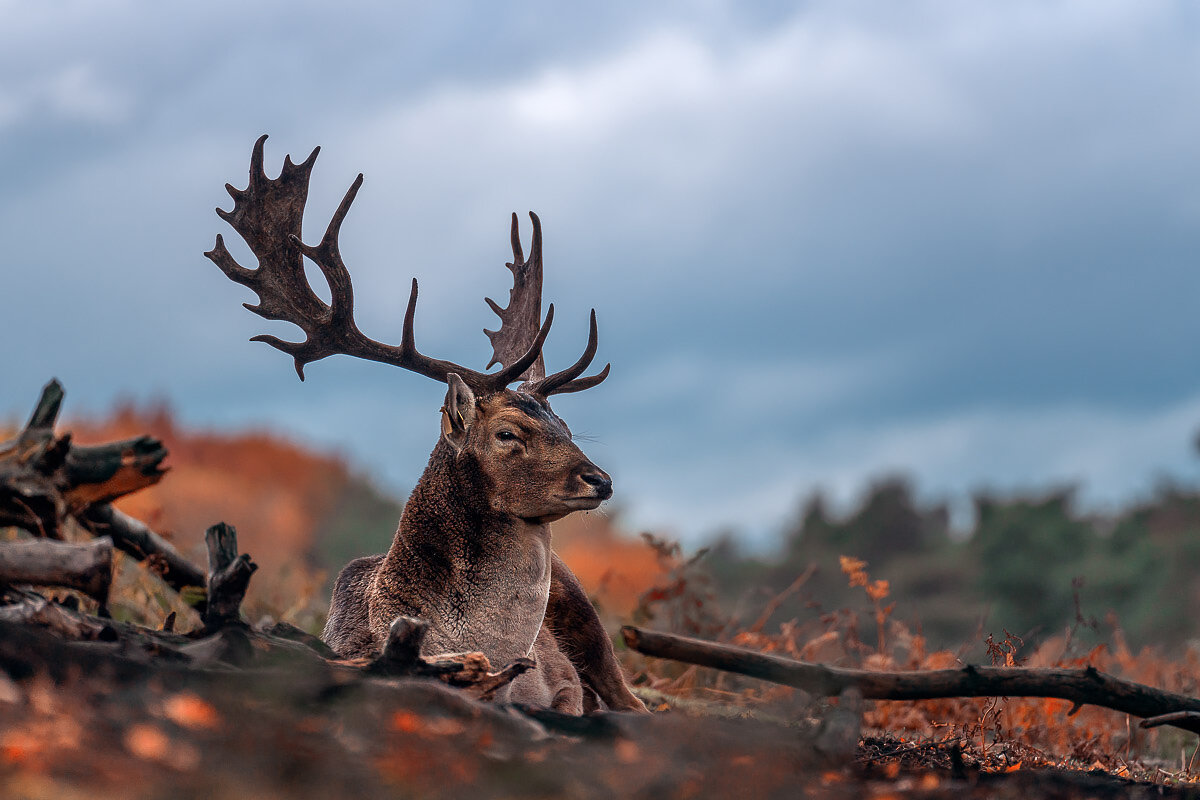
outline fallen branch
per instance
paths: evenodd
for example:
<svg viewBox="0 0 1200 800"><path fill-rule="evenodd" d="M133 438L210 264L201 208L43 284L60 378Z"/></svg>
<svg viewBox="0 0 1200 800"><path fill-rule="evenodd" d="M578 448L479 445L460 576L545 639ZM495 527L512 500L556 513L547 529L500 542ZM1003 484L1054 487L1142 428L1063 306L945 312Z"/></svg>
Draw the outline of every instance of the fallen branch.
<svg viewBox="0 0 1200 800"><path fill-rule="evenodd" d="M1200 712L1200 700L1117 678L1090 667L1082 669L1036 669L971 666L947 670L891 672L836 668L788 659L731 646L626 626L621 629L626 645L643 654L718 669L795 687L819 696L834 696L851 687L857 687L865 699L890 700L916 700L965 697L1032 697L1055 698L1104 707L1143 718L1154 718L1178 712ZM1200 720L1190 715L1181 715L1161 722L1200 734Z"/></svg>
<svg viewBox="0 0 1200 800"><path fill-rule="evenodd" d="M112 578L112 541L105 537L90 542L78 544L47 540L17 541L0 543L0 585L22 584L64 587L79 590L102 604L106 602Z"/></svg>
<svg viewBox="0 0 1200 800"><path fill-rule="evenodd" d="M207 583L207 577L203 571L185 558L173 545L140 521L127 515L108 504L99 504L86 509L79 517L80 522L95 534L109 536L116 547L140 562L149 561L149 567L177 592L187 587L197 587L203 589ZM204 613L205 603L197 603L197 611Z"/></svg>
<svg viewBox="0 0 1200 800"><path fill-rule="evenodd" d="M464 689L478 699L491 700L497 691L525 672L536 667L536 662L528 658L518 658L499 670L493 670L490 661L483 653L475 652L444 654L428 657L419 654L430 627L429 621L407 616L398 616L391 625L380 655L371 661L358 659L337 662L343 665L358 668L367 674L383 677L435 677L455 687Z"/></svg>
<svg viewBox="0 0 1200 800"><path fill-rule="evenodd" d="M0 607L0 622L34 625L50 629L62 637L71 640L96 641L115 641L118 637L112 625L96 617L72 611L59 604L35 595L15 604Z"/></svg>
<svg viewBox="0 0 1200 800"><path fill-rule="evenodd" d="M20 527L37 536L61 539L60 528L64 517L77 514L98 503L105 503L158 482L166 472L160 465L168 453L161 443L149 436L94 446L74 446L69 435L56 436L54 429L64 395L61 384L53 380L45 386L29 420L15 439L0 445L0 524Z"/></svg>
<svg viewBox="0 0 1200 800"><path fill-rule="evenodd" d="M1194 711L1178 711L1144 719L1139 723L1139 727L1144 728L1152 728L1166 725L1170 725L1182 727L1177 724L1183 721L1190 721L1194 723L1200 724L1200 712Z"/></svg>

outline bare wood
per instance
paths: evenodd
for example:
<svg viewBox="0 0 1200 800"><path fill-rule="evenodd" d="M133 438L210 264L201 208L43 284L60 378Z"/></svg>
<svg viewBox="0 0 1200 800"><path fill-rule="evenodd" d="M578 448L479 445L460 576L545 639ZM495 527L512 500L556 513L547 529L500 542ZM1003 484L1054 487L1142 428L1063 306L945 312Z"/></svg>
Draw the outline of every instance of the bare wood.
<svg viewBox="0 0 1200 800"><path fill-rule="evenodd" d="M369 666L369 671L381 674L407 674L415 671L422 662L419 653L430 626L429 621L401 615L392 622L380 656Z"/></svg>
<svg viewBox="0 0 1200 800"><path fill-rule="evenodd" d="M23 584L65 587L78 590L102 603L106 602L112 578L112 564L113 552L111 539L103 537L90 542L77 544L47 540L19 541L0 543L0 584Z"/></svg>
<svg viewBox="0 0 1200 800"><path fill-rule="evenodd" d="M287 622L277 622L261 632L275 638L292 641L303 645L312 650L326 660L334 660L338 658L337 654L323 641L319 638L302 630Z"/></svg>
<svg viewBox="0 0 1200 800"><path fill-rule="evenodd" d="M158 440L146 435L127 440L92 446L73 445L67 454L64 466L65 478L65 497L71 513L98 503L106 503L160 481L167 471L161 465L168 452Z"/></svg>
<svg viewBox="0 0 1200 800"><path fill-rule="evenodd" d="M208 582L205 572L185 558L173 545L142 522L122 512L108 504L98 504L87 509L79 515L79 521L94 533L110 537L116 547L140 562L149 560L151 568L170 586L177 591L190 587L204 588ZM197 610L203 613L205 606L203 601L197 605Z"/></svg>
<svg viewBox="0 0 1200 800"><path fill-rule="evenodd" d="M118 637L113 627L98 618L73 611L39 596L34 595L18 603L0 607L0 622L20 623L45 627L68 639L90 641L115 641Z"/></svg>
<svg viewBox="0 0 1200 800"><path fill-rule="evenodd" d="M203 616L206 629L213 630L240 621L240 608L252 574L257 570L257 565L252 562L249 555L238 553L237 535L234 527L223 523L219 523L207 529L205 537L209 558L209 571L207 581L207 606Z"/></svg>
<svg viewBox="0 0 1200 800"><path fill-rule="evenodd" d="M1200 711L1178 711L1144 719L1139 723L1139 727L1144 728L1152 728L1167 725L1171 725L1180 727L1179 722L1189 722L1200 724Z"/></svg>
<svg viewBox="0 0 1200 800"><path fill-rule="evenodd" d="M452 685L467 689L479 699L484 700L492 700L497 691L510 683L516 678L530 670L536 668L536 664L532 659L524 658L518 658L496 672L486 668L470 682L464 681L460 674L451 675L447 680ZM485 668L487 658L483 658Z"/></svg>
<svg viewBox="0 0 1200 800"><path fill-rule="evenodd" d="M1082 669L1034 669L974 666L946 670L891 672L836 668L788 659L721 644L626 626L621 632L628 647L644 654L722 670L799 688L818 696L834 696L851 687L857 687L866 699L895 700L916 700L963 697L1045 697L1104 707L1143 718L1153 718L1179 711L1200 711L1200 699L1173 693L1118 678L1089 667ZM1164 722L1200 734L1200 721L1189 716Z"/></svg>
<svg viewBox="0 0 1200 800"><path fill-rule="evenodd" d="M43 538L60 538L60 526L65 516L82 512L94 504L106 502L158 482L167 471L160 465L168 453L161 443L149 436L95 446L74 446L69 435L56 436L54 427L64 395L61 384L53 380L45 386L29 420L15 440L0 445L0 525L14 525Z"/></svg>
<svg viewBox="0 0 1200 800"><path fill-rule="evenodd" d="M491 699L497 691L525 672L535 667L535 662L527 658L519 658L497 671L493 671L490 662L484 654L476 652L439 655L427 658L420 655L420 650L430 629L430 623L426 620L404 615L397 617L390 626L381 654L365 666L366 673L383 676L415 676L438 677L456 687L465 689L480 699Z"/></svg>

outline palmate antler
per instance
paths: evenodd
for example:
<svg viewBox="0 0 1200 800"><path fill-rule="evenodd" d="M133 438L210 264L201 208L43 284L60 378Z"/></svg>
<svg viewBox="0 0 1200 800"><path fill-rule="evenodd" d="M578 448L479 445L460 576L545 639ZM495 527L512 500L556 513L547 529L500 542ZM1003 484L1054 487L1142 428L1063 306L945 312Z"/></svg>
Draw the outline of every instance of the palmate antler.
<svg viewBox="0 0 1200 800"><path fill-rule="evenodd" d="M502 324L498 331L484 331L492 342L494 352L488 367L498 363L505 367L519 363L520 357L537 337L539 326L543 269L542 260L542 235L540 221L536 214L530 212L533 229L530 258L525 262L519 233L518 216L513 212L510 235L514 261L505 265L513 272L514 285L510 292L509 306L502 308L489 297L484 300L500 318ZM547 378L543 360L540 355L523 374L522 390L543 396L581 391L599 384L608 376L610 365L606 365L601 372L586 378L579 377L589 366L596 352L598 341L595 309L591 310L589 339L584 353L576 364Z"/></svg>
<svg viewBox="0 0 1200 800"><path fill-rule="evenodd" d="M270 335L257 335L251 340L264 342L292 356L300 379L305 365L334 354L344 354L401 367L445 383L449 373L456 373L479 395L501 390L541 363L541 350L553 321L553 304L549 307L544 324L536 325L540 307L540 233L535 226L535 243L538 298L533 317L533 333L519 352L507 347L503 352L502 369L494 373L479 372L454 363L425 356L416 349L413 330L418 288L414 278L399 346L385 345L362 334L353 318L353 282L339 252L338 235L343 221L364 179L360 173L337 208L321 241L315 247L302 243L300 234L310 175L320 147L300 164L294 164L288 155L277 179L268 178L264 169L264 135L254 144L248 186L244 191L225 185L234 201L233 211L216 210L246 242L259 261L258 269L248 269L235 262L218 233L214 250L205 253L230 279L251 289L259 296L258 305L243 305L266 319L290 321L307 334L303 342L289 342ZM590 341L582 359L566 371L536 381L528 387L544 395L581 390L600 382L607 373L576 381L594 355L596 343L595 315L593 310ZM332 300L327 305L311 288L304 273L304 257L316 263L329 285ZM514 257L524 267L519 241L514 233ZM509 334L496 334L501 341Z"/></svg>

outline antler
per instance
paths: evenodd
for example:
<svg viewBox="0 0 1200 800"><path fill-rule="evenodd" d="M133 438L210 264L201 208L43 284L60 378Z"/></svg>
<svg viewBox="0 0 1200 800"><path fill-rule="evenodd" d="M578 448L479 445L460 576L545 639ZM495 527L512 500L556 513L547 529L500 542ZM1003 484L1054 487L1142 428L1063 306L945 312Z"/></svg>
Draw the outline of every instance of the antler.
<svg viewBox="0 0 1200 800"><path fill-rule="evenodd" d="M530 212L533 230L529 262L525 261L520 239L517 214L513 213L511 227L512 262L505 265L513 272L514 282L507 308L502 308L489 297L484 300L500 318L502 323L498 331L484 330L493 344L493 357L487 366L515 364L519 353L525 352L538 331L543 273L541 223L536 214ZM547 377L541 353L522 376L525 381L522 390L545 397L555 394L575 392L596 386L608 376L610 364L597 374L586 378L579 377L590 364L597 350L598 340L595 309L591 310L589 339L583 355L576 363L567 369Z"/></svg>
<svg viewBox="0 0 1200 800"><path fill-rule="evenodd" d="M505 264L513 273L514 283L507 308L502 308L488 296L484 300L502 321L498 331L483 330L493 344L493 357L486 366L511 363L527 349L539 327L543 272L541 227L539 218L532 211L533 234L530 259L525 261L522 248L517 213L512 214L510 235L514 261ZM544 357L541 353L522 377L526 381L535 381L545 377Z"/></svg>
<svg viewBox="0 0 1200 800"><path fill-rule="evenodd" d="M304 342L289 342L270 335L254 336L252 341L262 341L292 356L301 381L305 364L339 353L398 366L446 383L448 373L457 373L475 392L485 394L499 390L517 380L541 358L541 349L553 321L553 305L527 347L496 373L481 373L454 363L425 356L415 347L414 322L418 288L414 278L405 317L401 344L397 347L370 339L361 332L353 319L353 291L350 275L339 253L338 238L340 227L363 181L362 173L355 179L333 216L321 241L315 247L304 244L300 238L302 219L308 191L309 178L320 147L298 166L286 157L278 179L269 179L263 169L266 134L254 143L248 187L240 191L227 183L226 188L234 201L233 211L216 210L244 239L260 263L257 269L245 269L234 260L218 233L214 250L205 253L230 279L255 291L260 303L244 307L267 319L288 321L300 327L306 335ZM329 286L332 300L327 304L311 289L304 272L304 257L317 264Z"/></svg>

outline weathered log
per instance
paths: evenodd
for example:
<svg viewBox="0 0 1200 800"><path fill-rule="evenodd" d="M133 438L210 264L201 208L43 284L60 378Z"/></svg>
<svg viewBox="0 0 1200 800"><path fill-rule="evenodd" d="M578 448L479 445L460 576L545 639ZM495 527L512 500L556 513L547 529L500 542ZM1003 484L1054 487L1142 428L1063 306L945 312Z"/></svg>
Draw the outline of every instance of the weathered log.
<svg viewBox="0 0 1200 800"><path fill-rule="evenodd" d="M61 385L53 380L45 386L29 420L15 440L0 445L0 525L17 526L44 538L61 538L60 531L64 517L82 512L94 504L106 502L158 482L166 472L161 464L168 452L157 440L145 436L124 441L94 446L74 446L69 435L56 436L54 428L64 395Z"/></svg>
<svg viewBox="0 0 1200 800"><path fill-rule="evenodd" d="M424 663L419 654L420 648L429 630L430 623L425 620L402 615L393 620L388 632L381 654L373 661L368 669L376 674L397 675L414 673Z"/></svg>
<svg viewBox="0 0 1200 800"><path fill-rule="evenodd" d="M191 563L169 542L140 521L123 513L109 504L98 504L87 509L79 515L80 522L95 534L109 536L116 547L140 562L149 559L155 572L170 586L177 591L190 587L205 588L207 583L207 577L203 570ZM202 601L195 606L200 613L204 612L206 604Z"/></svg>
<svg viewBox="0 0 1200 800"><path fill-rule="evenodd" d="M262 632L270 636L302 644L315 652L326 660L335 660L339 657L326 643L317 637L302 630L286 622L277 622L262 631Z"/></svg>
<svg viewBox="0 0 1200 800"><path fill-rule="evenodd" d="M497 671L491 671L486 658L481 654L466 654L479 656L483 663L478 672L473 672L469 667L458 673L449 675L446 679L450 684L467 690L477 698L483 700L491 700L499 689L507 685L522 674L536 667L536 661L528 658L518 658Z"/></svg>
<svg viewBox="0 0 1200 800"><path fill-rule="evenodd" d="M0 607L0 622L19 623L44 627L67 639L90 641L114 641L119 637L111 624L96 617L72 611L59 604L35 595L17 603Z"/></svg>
<svg viewBox="0 0 1200 800"><path fill-rule="evenodd" d="M828 667L685 637L626 626L621 629L626 645L642 654L723 670L798 688L819 696L834 696L853 686L859 689L865 699L890 700L916 700L967 697L1037 697L1065 699L1080 705L1096 705L1147 719L1183 711L1200 711L1200 699L1116 678L1091 667L1081 669L988 667L968 665L960 669L921 671L874 671ZM1164 723L1200 734L1200 720L1184 715Z"/></svg>
<svg viewBox="0 0 1200 800"><path fill-rule="evenodd" d="M207 605L203 617L206 630L213 631L227 625L240 622L240 609L251 575L258 569L247 554L239 554L235 527L223 523L218 523L206 530L205 539L208 550Z"/></svg>
<svg viewBox="0 0 1200 800"><path fill-rule="evenodd" d="M15 440L0 445L0 525L17 526L43 537L59 538L59 523L66 502L50 477L64 464L69 441L67 437L54 442L53 429L64 395L61 385L55 379L44 387L30 418Z"/></svg>
<svg viewBox="0 0 1200 800"><path fill-rule="evenodd" d="M78 590L102 603L106 602L112 578L112 541L105 536L90 542L77 544L47 540L17 541L0 543L0 585L22 584L59 586Z"/></svg>
<svg viewBox="0 0 1200 800"><path fill-rule="evenodd" d="M106 503L158 482L168 470L160 465L169 453L158 440L148 436L140 436L132 439L92 446L72 445L67 453L63 469L66 488L65 494L69 512L74 513L97 503Z"/></svg>
<svg viewBox="0 0 1200 800"><path fill-rule="evenodd" d="M381 654L372 661L351 660L338 662L345 665L360 667L366 674L390 677L436 677L451 685L464 690L478 699L491 700L497 691L525 672L537 666L533 659L519 658L495 671L485 654L478 652L443 654L430 657L420 656L420 650L431 625L427 620L406 616L398 616L391 625Z"/></svg>

